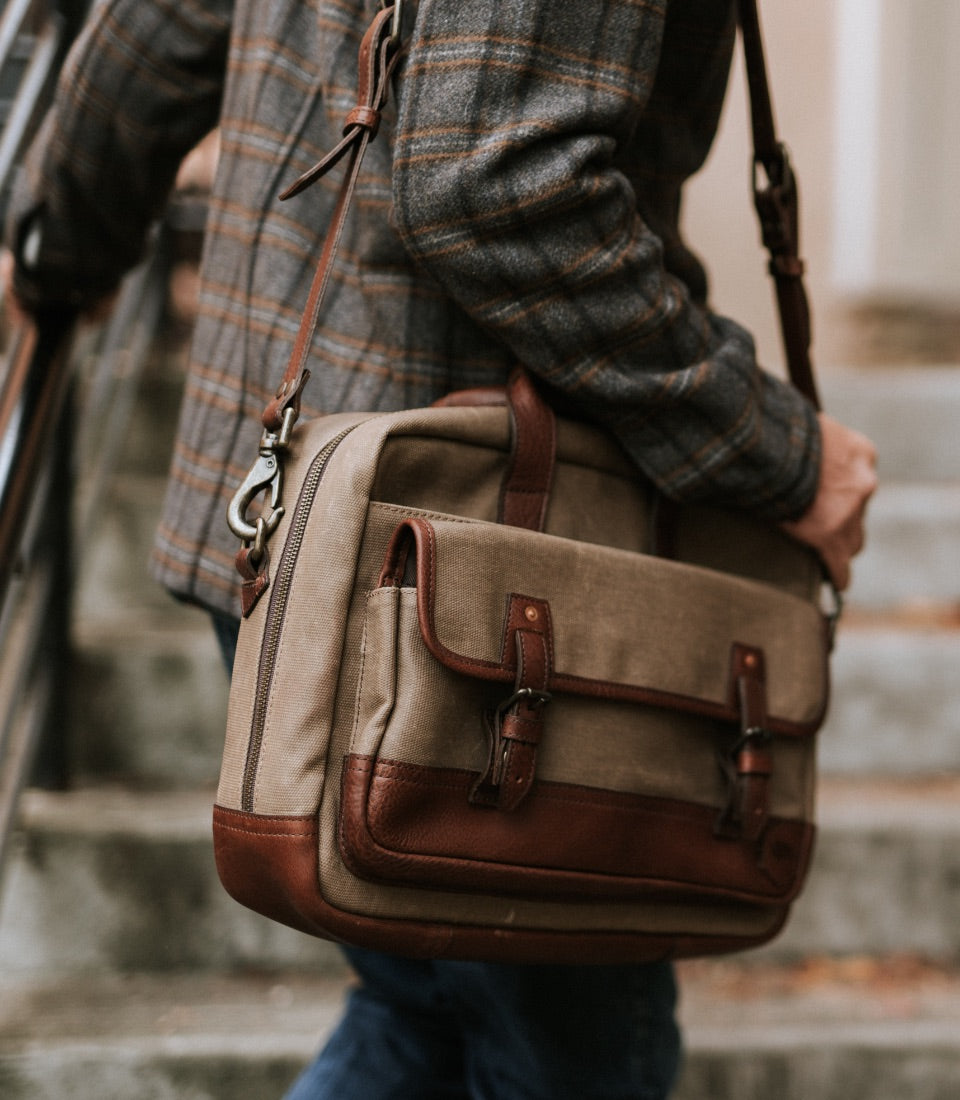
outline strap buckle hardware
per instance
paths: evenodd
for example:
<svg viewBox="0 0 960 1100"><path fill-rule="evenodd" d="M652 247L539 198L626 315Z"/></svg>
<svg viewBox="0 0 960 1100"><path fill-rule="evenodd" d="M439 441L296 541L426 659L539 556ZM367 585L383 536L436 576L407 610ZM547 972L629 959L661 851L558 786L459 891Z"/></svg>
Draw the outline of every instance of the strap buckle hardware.
<svg viewBox="0 0 960 1100"><path fill-rule="evenodd" d="M510 696L499 704L496 709L497 725L504 714L517 704L522 702L533 708L539 708L552 701L552 693L528 687L520 687Z"/></svg>
<svg viewBox="0 0 960 1100"><path fill-rule="evenodd" d="M797 206L798 200L796 180L786 146L779 142L774 155L755 156L753 162L753 189L754 201L761 227L761 234L765 247L773 254L796 250L797 243Z"/></svg>
<svg viewBox="0 0 960 1100"><path fill-rule="evenodd" d="M279 457L289 446L290 435L297 417L296 409L290 407L285 410L283 424L279 433L265 431L261 438L258 457L254 464L234 495L227 510L227 522L232 532L246 544L254 543L261 554L267 538L274 533L284 513L284 508L280 503L282 484L282 464ZM254 499L266 489L270 492L270 512L265 512L251 522L246 513Z"/></svg>
<svg viewBox="0 0 960 1100"><path fill-rule="evenodd" d="M391 23L390 43L395 46L399 41L401 28L402 14L402 0L385 0L381 0L381 9L386 10L392 7L393 11Z"/></svg>

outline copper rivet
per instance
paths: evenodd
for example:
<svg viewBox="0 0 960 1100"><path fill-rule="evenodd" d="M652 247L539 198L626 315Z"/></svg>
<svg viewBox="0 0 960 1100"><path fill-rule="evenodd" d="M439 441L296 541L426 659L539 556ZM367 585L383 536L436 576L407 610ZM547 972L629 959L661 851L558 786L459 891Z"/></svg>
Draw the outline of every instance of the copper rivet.
<svg viewBox="0 0 960 1100"><path fill-rule="evenodd" d="M534 622L538 620L539 616L538 610L533 605L528 605L524 610L524 614L527 620L531 622Z"/></svg>
<svg viewBox="0 0 960 1100"><path fill-rule="evenodd" d="M757 658L755 654L750 653L745 655L744 659L744 663L748 668L752 668L756 666L757 662Z"/></svg>

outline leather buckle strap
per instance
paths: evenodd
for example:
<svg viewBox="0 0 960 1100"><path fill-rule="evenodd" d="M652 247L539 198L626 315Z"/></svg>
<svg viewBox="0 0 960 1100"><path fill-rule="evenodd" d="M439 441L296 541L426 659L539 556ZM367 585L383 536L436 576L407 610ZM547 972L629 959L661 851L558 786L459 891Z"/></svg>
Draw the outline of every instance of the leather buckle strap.
<svg viewBox="0 0 960 1100"><path fill-rule="evenodd" d="M554 471L556 451L556 418L552 409L540 395L528 373L519 367L511 375L507 385L507 392L512 418L511 455L501 488L498 511L498 522L537 531L543 531Z"/></svg>
<svg viewBox="0 0 960 1100"><path fill-rule="evenodd" d="M266 561L265 542L284 513L280 499L283 455L300 412L302 391L308 379L307 361L323 300L367 145L376 135L381 112L387 100L393 71L399 56L400 0L385 4L363 36L359 52L357 105L347 114L343 138L331 152L284 191L280 198L287 199L307 188L348 155L348 163L286 371L277 392L261 414L264 428L259 458L231 502L227 515L230 527L246 545L257 539L253 553L242 553L236 564L247 585L254 584L248 574ZM247 518L247 510L254 498L267 488L272 496L265 529Z"/></svg>
<svg viewBox="0 0 960 1100"><path fill-rule="evenodd" d="M527 796L535 779L537 752L544 728L544 708L551 698L548 688L552 672L552 627L548 604L544 601L514 594L510 601L504 639L504 652L514 649L516 662L515 688L512 694L484 717L490 748L486 769L473 785L469 797L470 803L510 811L516 809Z"/></svg>
<svg viewBox="0 0 960 1100"><path fill-rule="evenodd" d="M785 147L777 136L756 0L739 0L739 20L746 65L754 159L754 197L764 243L770 255L769 269L775 283L780 324L789 375L793 384L818 410L821 406L810 354L811 341L809 307L803 280L803 265L799 255L798 191L794 172ZM761 168L767 179L765 185L760 181Z"/></svg>
<svg viewBox="0 0 960 1100"><path fill-rule="evenodd" d="M358 55L358 86L357 103L348 114L342 140L331 152L284 191L280 197L286 199L298 194L319 179L349 153L348 164L302 317L297 337L280 389L263 413L263 425L270 431L278 431L285 410L302 389L310 346L319 318L320 309L355 188L365 150L376 133L380 112L387 101L392 74L399 55L399 39L394 30L397 9L394 5L380 10L363 37Z"/></svg>
<svg viewBox="0 0 960 1100"><path fill-rule="evenodd" d="M769 788L774 766L771 750L772 736L766 727L767 718L765 665L762 650L735 644L732 654L732 678L741 717L741 733L734 745L720 756L720 766L727 784L727 803L714 827L716 835L730 839L759 840L765 830L769 817Z"/></svg>

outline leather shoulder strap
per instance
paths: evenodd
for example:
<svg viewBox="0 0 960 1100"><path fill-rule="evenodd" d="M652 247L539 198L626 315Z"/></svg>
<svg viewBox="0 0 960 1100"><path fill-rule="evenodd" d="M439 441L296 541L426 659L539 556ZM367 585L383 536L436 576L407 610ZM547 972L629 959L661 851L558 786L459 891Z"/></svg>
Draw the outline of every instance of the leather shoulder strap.
<svg viewBox="0 0 960 1100"><path fill-rule="evenodd" d="M769 269L776 287L781 329L792 383L819 409L819 402L809 353L810 339L809 311L803 280L803 265L798 254L798 198L796 181L785 147L777 138L766 72L756 0L739 0L739 17L748 77L754 151L754 196L764 243L770 255ZM266 431L279 433L286 419L299 415L300 396L309 374L307 367L310 346L365 149L376 134L380 113L389 93L390 79L399 53L398 26L394 5L381 9L363 38L359 56L358 104L347 116L342 142L280 196L287 199L307 187L343 158L348 162L333 215L324 243L294 348L279 390L262 414Z"/></svg>
<svg viewBox="0 0 960 1100"><path fill-rule="evenodd" d="M769 270L775 285L782 338L792 384L819 409L820 403L810 354L811 332L809 306L803 279L804 266L799 254L799 204L797 182L786 148L777 137L756 0L739 0L739 16L749 94L754 166L753 184L755 205L760 222L762 239L770 257Z"/></svg>

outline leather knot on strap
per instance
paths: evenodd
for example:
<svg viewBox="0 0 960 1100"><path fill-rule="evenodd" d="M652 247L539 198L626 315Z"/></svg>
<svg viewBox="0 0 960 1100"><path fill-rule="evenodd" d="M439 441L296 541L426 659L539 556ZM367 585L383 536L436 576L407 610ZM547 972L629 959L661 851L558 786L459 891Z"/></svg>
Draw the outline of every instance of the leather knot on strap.
<svg viewBox="0 0 960 1100"><path fill-rule="evenodd" d="M343 130L345 135L354 127L358 126L370 131L371 138L375 136L379 127L381 113L378 109L360 104L350 110L346 117Z"/></svg>

